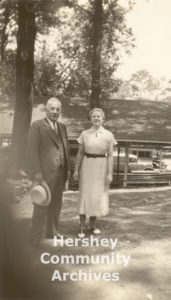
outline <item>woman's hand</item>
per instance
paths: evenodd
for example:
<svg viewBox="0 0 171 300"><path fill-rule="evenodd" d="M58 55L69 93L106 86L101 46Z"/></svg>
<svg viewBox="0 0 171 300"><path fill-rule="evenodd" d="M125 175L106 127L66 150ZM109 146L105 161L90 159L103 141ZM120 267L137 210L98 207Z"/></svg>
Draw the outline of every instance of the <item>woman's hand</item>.
<svg viewBox="0 0 171 300"><path fill-rule="evenodd" d="M75 169L73 176L74 180L78 180L79 178L79 172L76 170Z"/></svg>
<svg viewBox="0 0 171 300"><path fill-rule="evenodd" d="M106 183L108 187L109 187L111 183L113 180L113 176L110 174L108 174L106 179Z"/></svg>

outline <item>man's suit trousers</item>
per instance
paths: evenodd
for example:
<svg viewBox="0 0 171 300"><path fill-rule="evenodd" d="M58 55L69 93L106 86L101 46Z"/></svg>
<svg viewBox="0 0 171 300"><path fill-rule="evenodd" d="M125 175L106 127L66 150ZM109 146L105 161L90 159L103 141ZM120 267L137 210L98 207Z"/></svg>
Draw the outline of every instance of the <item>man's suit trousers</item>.
<svg viewBox="0 0 171 300"><path fill-rule="evenodd" d="M43 230L46 221L46 237L49 238L53 238L53 237L58 231L58 225L62 204L62 199L65 182L64 179L64 169L61 169L61 171L57 178L56 183L53 189L53 191L51 186L49 186L49 187L51 191L51 201L49 205L45 207L36 205L34 205L32 221L31 238L31 242L34 244L39 244L42 236Z"/></svg>

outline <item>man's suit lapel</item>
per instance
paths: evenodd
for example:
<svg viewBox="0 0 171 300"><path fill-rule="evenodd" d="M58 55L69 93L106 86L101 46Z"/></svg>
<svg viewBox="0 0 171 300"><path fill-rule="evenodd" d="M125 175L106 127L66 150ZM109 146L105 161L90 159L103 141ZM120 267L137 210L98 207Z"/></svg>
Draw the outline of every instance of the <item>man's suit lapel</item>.
<svg viewBox="0 0 171 300"><path fill-rule="evenodd" d="M58 147L59 147L58 142L56 135L54 131L51 127L47 119L45 117L44 122L43 124L46 131L52 139L56 145Z"/></svg>
<svg viewBox="0 0 171 300"><path fill-rule="evenodd" d="M61 134L62 140L64 147L66 153L67 145L66 134L63 128L59 122L58 123L58 128Z"/></svg>

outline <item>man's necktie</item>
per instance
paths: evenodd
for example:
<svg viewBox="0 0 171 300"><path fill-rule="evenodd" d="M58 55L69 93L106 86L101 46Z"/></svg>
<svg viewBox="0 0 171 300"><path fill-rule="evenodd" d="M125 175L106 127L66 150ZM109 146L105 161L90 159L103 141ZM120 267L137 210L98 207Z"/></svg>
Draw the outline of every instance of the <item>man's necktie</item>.
<svg viewBox="0 0 171 300"><path fill-rule="evenodd" d="M55 122L53 122L54 131L57 136L58 134L58 130L57 123Z"/></svg>

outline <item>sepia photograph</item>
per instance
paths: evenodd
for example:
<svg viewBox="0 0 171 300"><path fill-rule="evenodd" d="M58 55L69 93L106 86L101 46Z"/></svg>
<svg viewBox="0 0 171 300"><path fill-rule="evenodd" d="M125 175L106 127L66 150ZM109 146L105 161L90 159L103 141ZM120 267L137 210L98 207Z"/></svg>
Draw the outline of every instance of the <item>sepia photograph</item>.
<svg viewBox="0 0 171 300"><path fill-rule="evenodd" d="M170 251L171 239L171 88L171 0L0 0L0 237L0 300L85 300L89 299L102 300L171 300L171 255Z"/></svg>

